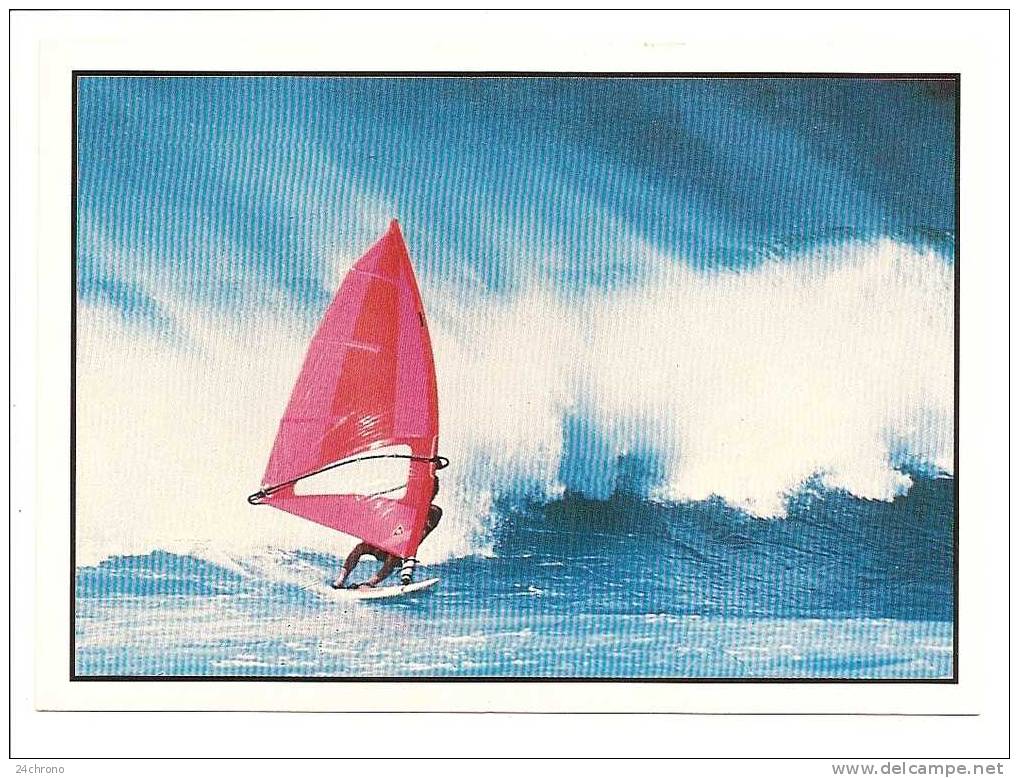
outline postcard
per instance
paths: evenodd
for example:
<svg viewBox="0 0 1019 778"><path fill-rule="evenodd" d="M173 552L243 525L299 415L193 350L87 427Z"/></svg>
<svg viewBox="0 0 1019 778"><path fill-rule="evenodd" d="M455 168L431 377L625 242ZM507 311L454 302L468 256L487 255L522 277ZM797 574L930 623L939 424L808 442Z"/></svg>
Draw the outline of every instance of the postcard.
<svg viewBox="0 0 1019 778"><path fill-rule="evenodd" d="M960 112L967 84L958 72L727 71L670 68L498 69L379 66L244 70L126 67L69 56L53 67L67 90L48 97L70 120L41 128L46 137L69 133L64 157L42 158L70 218L40 238L52 313L39 340L67 349L46 387L66 414L40 413L40 446L56 454L38 496L39 540L36 706L43 709L978 713L976 654L959 652L979 612L960 602L960 555L981 536L960 543Z"/></svg>

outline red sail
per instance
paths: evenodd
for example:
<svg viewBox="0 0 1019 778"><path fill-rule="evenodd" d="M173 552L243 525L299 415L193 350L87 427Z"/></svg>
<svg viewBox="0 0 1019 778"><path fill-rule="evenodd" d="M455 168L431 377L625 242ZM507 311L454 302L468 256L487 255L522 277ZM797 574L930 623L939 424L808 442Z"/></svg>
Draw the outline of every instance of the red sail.
<svg viewBox="0 0 1019 778"><path fill-rule="evenodd" d="M438 431L437 391L433 356L421 298L399 226L394 219L387 233L350 269L313 338L280 426L262 483L269 492L264 503L362 539L399 557L412 557L421 540L433 491ZM401 498L344 494L296 494L292 482L339 461L388 446L408 446L412 456L406 490Z"/></svg>

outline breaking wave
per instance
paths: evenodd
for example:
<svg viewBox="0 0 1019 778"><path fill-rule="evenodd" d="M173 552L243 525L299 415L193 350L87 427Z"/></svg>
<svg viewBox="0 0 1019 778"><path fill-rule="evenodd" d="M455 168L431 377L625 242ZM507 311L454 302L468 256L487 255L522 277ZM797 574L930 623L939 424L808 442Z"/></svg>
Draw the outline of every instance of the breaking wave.
<svg viewBox="0 0 1019 778"><path fill-rule="evenodd" d="M686 502L716 497L756 517L782 517L790 499L809 482L871 500L889 500L910 490L912 473L951 474L953 450L953 265L936 250L885 239L829 246L738 271L697 271L682 263L643 258L663 269L636 285L570 295L536 284L505 298L479 297L422 281L436 355L441 412L440 452L452 460L442 485L446 520L421 551L425 563L493 550L494 506L503 497L552 500L568 492L601 500L622 491L655 501ZM267 549L307 549L339 554L354 542L316 525L264 508L252 509L243 498L257 486L281 415L311 332L306 319L269 307L240 317L199 308L173 323L180 336L171 340L101 304L81 302L78 317L77 535L79 564L158 549L195 555L228 565Z"/></svg>

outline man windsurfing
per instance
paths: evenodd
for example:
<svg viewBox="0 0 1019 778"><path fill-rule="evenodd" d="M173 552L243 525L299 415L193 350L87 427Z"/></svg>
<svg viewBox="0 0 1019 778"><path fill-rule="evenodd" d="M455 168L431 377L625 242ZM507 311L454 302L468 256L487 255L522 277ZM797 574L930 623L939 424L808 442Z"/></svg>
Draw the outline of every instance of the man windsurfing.
<svg viewBox="0 0 1019 778"><path fill-rule="evenodd" d="M352 585L351 588L363 590L373 588L390 576L395 570L401 566L403 560L377 547L362 541L350 553L344 562L339 574L332 584L333 589L343 589L347 579L362 557L367 556L373 556L381 563L381 567L376 573L363 583ZM443 513L440 507L432 503L428 510L428 517L421 540L422 543L440 522ZM437 476L433 476L433 501L439 490L439 480Z"/></svg>

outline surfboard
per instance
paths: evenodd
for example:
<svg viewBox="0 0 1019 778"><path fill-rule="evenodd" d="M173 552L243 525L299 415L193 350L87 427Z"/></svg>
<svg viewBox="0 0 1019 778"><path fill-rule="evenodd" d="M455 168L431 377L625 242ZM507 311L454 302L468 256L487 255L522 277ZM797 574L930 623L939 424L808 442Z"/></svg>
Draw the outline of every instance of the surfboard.
<svg viewBox="0 0 1019 778"><path fill-rule="evenodd" d="M431 578L405 585L382 587L377 587L365 590L351 589L334 590L336 598L346 600L360 600L365 601L395 598L422 592L432 587L439 582L440 578Z"/></svg>
<svg viewBox="0 0 1019 778"><path fill-rule="evenodd" d="M313 337L280 424L259 491L247 497L251 505L267 505L355 537L406 561L411 568L427 522L435 473L449 462L438 455L438 404L434 360L422 300L399 225L394 219L385 234L350 268ZM315 477L356 462L371 466L404 459L403 484L381 490L344 491Z"/></svg>

